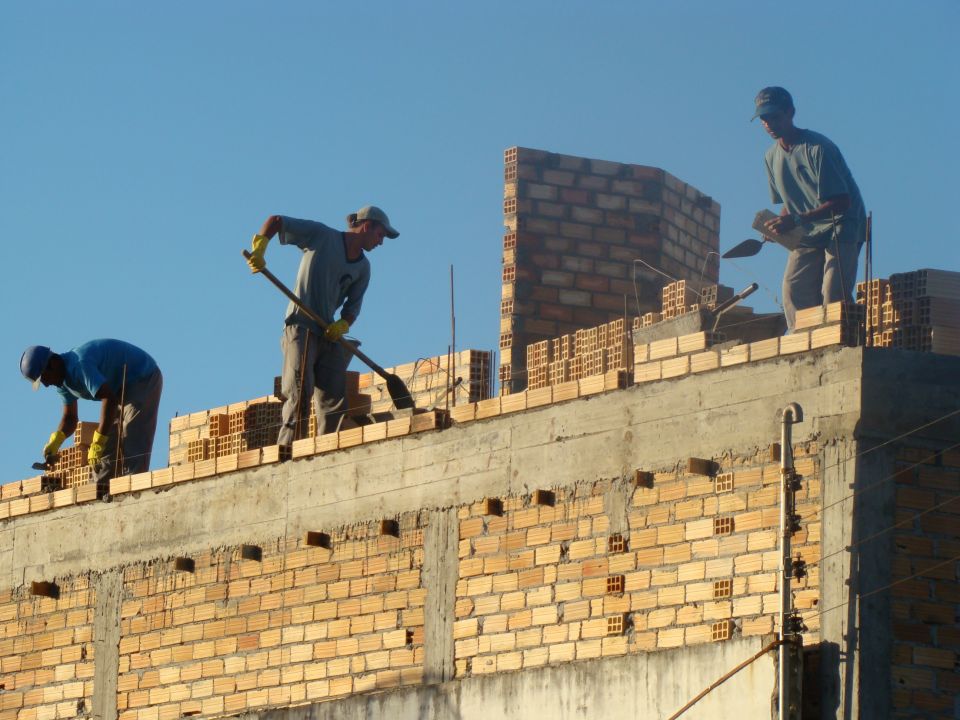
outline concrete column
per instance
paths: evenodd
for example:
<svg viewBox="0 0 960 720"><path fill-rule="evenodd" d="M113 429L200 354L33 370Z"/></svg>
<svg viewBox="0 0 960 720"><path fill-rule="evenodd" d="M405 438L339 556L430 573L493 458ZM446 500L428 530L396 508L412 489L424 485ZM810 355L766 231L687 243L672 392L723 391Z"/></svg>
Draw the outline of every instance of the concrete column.
<svg viewBox="0 0 960 720"><path fill-rule="evenodd" d="M98 720L117 720L117 687L119 671L120 616L123 582L123 570L119 569L92 576L91 583L96 595L93 638L95 656L94 679L94 691L92 717Z"/></svg>
<svg viewBox="0 0 960 720"><path fill-rule="evenodd" d="M858 717L859 609L856 599L860 580L855 556L849 549L858 533L854 509L855 499L850 499L856 485L857 443L851 440L839 440L826 446L821 456L823 513L821 519L822 555L824 559L820 570L821 593L820 609L824 613L820 618L822 651L821 672L823 717L840 719Z"/></svg>
<svg viewBox="0 0 960 720"><path fill-rule="evenodd" d="M425 605L424 630L425 656L424 679L425 684L441 683L452 679L454 675L454 648L453 627L455 616L455 592L459 572L458 564L459 524L456 507L430 512L424 535L424 558L423 581L427 591Z"/></svg>

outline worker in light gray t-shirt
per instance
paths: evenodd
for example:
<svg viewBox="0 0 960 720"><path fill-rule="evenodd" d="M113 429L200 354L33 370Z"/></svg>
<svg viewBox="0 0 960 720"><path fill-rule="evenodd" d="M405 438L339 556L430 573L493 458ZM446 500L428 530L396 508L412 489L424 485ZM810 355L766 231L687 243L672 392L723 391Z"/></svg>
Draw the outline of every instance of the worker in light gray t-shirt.
<svg viewBox="0 0 960 720"><path fill-rule="evenodd" d="M293 293L328 326L324 329L293 303L289 303L281 343L284 358L281 383L284 405L277 443L285 447L308 434L309 405L306 400L312 394L320 433L336 431L344 413L345 377L350 355L338 342L357 319L370 278L370 264L365 254L379 246L385 237L396 238L399 234L391 225L386 214L376 206L366 206L347 217L349 230L338 231L318 222L276 215L268 217L255 237L248 263L254 273L265 267L264 254L270 239L279 233L280 244L297 246L303 253ZM333 319L339 309L341 317Z"/></svg>
<svg viewBox="0 0 960 720"><path fill-rule="evenodd" d="M841 153L835 144L819 133L795 127L793 120L795 111L791 95L781 87L767 87L757 95L755 117L760 117L766 131L776 142L766 151L765 162L772 202L783 205L780 216L766 223L771 235L785 234L797 227L803 227L805 239L789 256L783 279L783 303L788 329L794 330L796 310L842 300L851 301L856 278L857 258L865 237L866 219L864 204L858 187Z"/></svg>

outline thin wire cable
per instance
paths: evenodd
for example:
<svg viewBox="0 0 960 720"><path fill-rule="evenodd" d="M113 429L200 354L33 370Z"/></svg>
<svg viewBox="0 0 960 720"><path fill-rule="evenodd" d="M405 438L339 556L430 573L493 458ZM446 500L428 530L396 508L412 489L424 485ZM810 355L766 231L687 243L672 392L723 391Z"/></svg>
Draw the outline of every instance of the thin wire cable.
<svg viewBox="0 0 960 720"><path fill-rule="evenodd" d="M929 508L917 512L909 518L898 522L839 550L820 557L818 560L807 564L806 567L810 568L822 565L824 561L832 557L853 551L865 544L892 531L908 525L925 515L935 511L949 504L960 500L960 495L956 495L948 499Z"/></svg>
<svg viewBox="0 0 960 720"><path fill-rule="evenodd" d="M858 600L862 600L890 589L904 583L923 576L931 571L952 563L960 561L960 554L953 557L926 568L905 578L901 578L878 588L862 593L854 595L854 599ZM817 611L810 615L802 616L804 620L813 620L835 610L844 608L850 604L851 600L846 600L832 607Z"/></svg>
<svg viewBox="0 0 960 720"><path fill-rule="evenodd" d="M846 463L858 460L876 450L903 439L956 415L960 415L960 409L958 409L882 443L831 465L824 465L820 471L822 475L826 470L836 468ZM820 515L823 511L854 498L867 491L895 477L890 476L854 492L827 505L822 506L813 517ZM932 458L946 450L950 450L960 447L960 442L933 453ZM906 469L925 464L921 461Z"/></svg>

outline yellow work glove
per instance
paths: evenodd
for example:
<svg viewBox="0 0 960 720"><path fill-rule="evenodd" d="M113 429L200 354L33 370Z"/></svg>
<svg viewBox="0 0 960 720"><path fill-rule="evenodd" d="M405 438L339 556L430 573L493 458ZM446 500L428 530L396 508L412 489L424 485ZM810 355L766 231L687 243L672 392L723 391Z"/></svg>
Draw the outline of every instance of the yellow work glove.
<svg viewBox="0 0 960 720"><path fill-rule="evenodd" d="M50 435L48 442L44 447L42 452L45 462L50 463L54 462L62 443L66 440L66 436L62 431L58 430Z"/></svg>
<svg viewBox="0 0 960 720"><path fill-rule="evenodd" d="M335 342L341 339L350 329L350 324L344 319L342 318L328 325L324 335L327 340Z"/></svg>
<svg viewBox="0 0 960 720"><path fill-rule="evenodd" d="M94 431L93 439L88 451L87 457L89 465L95 465L101 460L105 452L108 436L102 434L98 431Z"/></svg>
<svg viewBox="0 0 960 720"><path fill-rule="evenodd" d="M253 236L252 245L251 257L246 260L252 272L256 273L261 271L266 265L264 255L270 239L263 235L257 234Z"/></svg>

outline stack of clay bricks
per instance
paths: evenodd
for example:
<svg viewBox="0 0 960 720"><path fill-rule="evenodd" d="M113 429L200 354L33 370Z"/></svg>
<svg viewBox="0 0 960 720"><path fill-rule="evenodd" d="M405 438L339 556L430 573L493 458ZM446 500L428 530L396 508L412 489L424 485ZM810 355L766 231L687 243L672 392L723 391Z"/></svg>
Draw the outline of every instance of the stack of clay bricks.
<svg viewBox="0 0 960 720"><path fill-rule="evenodd" d="M631 346L625 333L625 322L622 318L594 327L577 330L574 334L533 343L527 347L527 390L537 389L593 376L602 375L609 371L628 371L632 365L629 355Z"/></svg>
<svg viewBox="0 0 960 720"><path fill-rule="evenodd" d="M719 205L700 191L658 168L576 157L517 147L505 151L504 224L499 366L498 375L502 394L518 392L526 386L526 348L532 344L624 317L626 309L639 314L658 309L664 272L674 278L711 282L718 280Z"/></svg>
<svg viewBox="0 0 960 720"><path fill-rule="evenodd" d="M638 317L633 319L633 330L639 329L650 326L658 322L696 311L701 308L712 309L733 296L733 289L724 285L713 284L705 285L698 293L691 284L684 280L680 280L664 286L661 292L661 312L648 312Z"/></svg>
<svg viewBox="0 0 960 720"><path fill-rule="evenodd" d="M44 472L46 477L58 480L61 487L75 487L91 481L91 469L88 464L87 455L94 431L99 427L95 422L79 422L73 436L73 445L61 449L52 468Z"/></svg>
<svg viewBox="0 0 960 720"><path fill-rule="evenodd" d="M924 269L911 272L895 274L888 279L874 279L869 285L860 282L857 286L857 302L866 308L866 331L869 344L875 347L891 347L953 355L960 354L960 273L942 270Z"/></svg>
<svg viewBox="0 0 960 720"><path fill-rule="evenodd" d="M490 398L492 394L492 378L491 374L492 352L467 349L454 354L452 358L453 369L449 369L451 357L447 355L433 356L385 369L404 381L417 408L444 407ZM374 372L359 374L359 389L370 396L372 412L387 412L395 406L389 394L385 381ZM457 378L461 378L460 384L453 390L447 391Z"/></svg>
<svg viewBox="0 0 960 720"><path fill-rule="evenodd" d="M280 422L280 410L282 405L275 397L266 396L256 399L232 404L197 413L173 418L170 423L170 446L169 465L173 466L233 455L248 450L275 444Z"/></svg>
<svg viewBox="0 0 960 720"><path fill-rule="evenodd" d="M698 292L684 280L666 284L662 290L662 304L661 319L665 320L684 314L689 311L693 312L699 308L700 296Z"/></svg>
<svg viewBox="0 0 960 720"><path fill-rule="evenodd" d="M170 423L169 441L170 445L169 466L233 456L246 451L275 445L281 422L282 403L278 397L280 380L277 376L274 380L274 394L173 418ZM347 371L347 394L348 414L366 414L370 412L370 396L359 392L359 373ZM308 424L302 435L312 438L317 436L317 424L311 400Z"/></svg>
<svg viewBox="0 0 960 720"><path fill-rule="evenodd" d="M866 334L865 325L866 309L864 305L842 302L835 302L827 305L797 310L794 331L791 335L784 336L781 340L798 346L806 344L802 349L815 349L826 345L837 344L852 346L864 345ZM804 338L808 338L805 344Z"/></svg>
<svg viewBox="0 0 960 720"><path fill-rule="evenodd" d="M190 462L228 456L249 450L275 444L280 423L282 403L266 399L259 402L241 403L239 408L230 407L227 412L211 412L206 426L206 437L200 437L187 443L186 461Z"/></svg>

